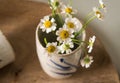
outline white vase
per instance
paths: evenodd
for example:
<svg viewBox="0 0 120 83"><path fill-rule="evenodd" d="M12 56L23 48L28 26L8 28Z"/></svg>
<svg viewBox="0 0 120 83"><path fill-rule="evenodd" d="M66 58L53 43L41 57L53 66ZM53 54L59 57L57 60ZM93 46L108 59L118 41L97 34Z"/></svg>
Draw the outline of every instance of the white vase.
<svg viewBox="0 0 120 83"><path fill-rule="evenodd" d="M39 39L40 38L39 36L40 32L39 25L36 30L36 47L37 53L41 66L46 73L50 76L54 78L60 79L69 77L74 73L75 73L77 69L79 66L80 60L82 53L82 51L81 46L80 46L71 53L69 54L55 54L51 56L48 56L48 53L46 53L45 49L41 43ZM82 39L84 42L85 38L85 32L83 32L81 37L79 38Z"/></svg>
<svg viewBox="0 0 120 83"><path fill-rule="evenodd" d="M1 68L14 61L15 60L15 56L12 48L10 44L6 38L0 30L0 68Z"/></svg>

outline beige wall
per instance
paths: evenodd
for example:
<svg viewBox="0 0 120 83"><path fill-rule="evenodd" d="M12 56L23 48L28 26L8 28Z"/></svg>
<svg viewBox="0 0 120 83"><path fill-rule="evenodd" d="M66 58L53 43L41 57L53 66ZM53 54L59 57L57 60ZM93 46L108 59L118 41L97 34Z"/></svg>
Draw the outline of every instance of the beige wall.
<svg viewBox="0 0 120 83"><path fill-rule="evenodd" d="M103 22L96 20L91 23L91 26L93 27L91 27L95 32L97 36L99 36L108 52L111 57L112 60L117 69L118 69L118 70L120 74L120 9L119 9L120 7L119 2L120 4L120 0L102 0L106 3L107 9L108 9L106 14L105 17L104 22ZM88 12L89 11L93 8L92 7L96 6L96 4L99 5L98 2L98 0L73 0L73 7L79 10L80 14L79 13L80 18L83 18ZM32 0L34 1L38 1L47 2L47 0ZM60 0L65 2L69 0Z"/></svg>

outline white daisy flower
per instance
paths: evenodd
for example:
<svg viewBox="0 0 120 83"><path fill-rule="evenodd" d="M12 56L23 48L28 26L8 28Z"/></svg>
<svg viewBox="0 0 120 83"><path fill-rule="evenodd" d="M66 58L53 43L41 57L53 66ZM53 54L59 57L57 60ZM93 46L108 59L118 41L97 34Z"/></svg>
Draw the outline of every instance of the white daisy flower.
<svg viewBox="0 0 120 83"><path fill-rule="evenodd" d="M91 53L93 48L93 43L94 45L95 39L97 37L94 36L89 39L89 43L87 48L89 48L88 53Z"/></svg>
<svg viewBox="0 0 120 83"><path fill-rule="evenodd" d="M56 33L57 37L58 35L57 40L57 41L61 42L59 43L70 41L72 41L71 37L72 39L74 37L73 32L72 30L72 32L69 30L65 28L59 28L58 32L57 30Z"/></svg>
<svg viewBox="0 0 120 83"><path fill-rule="evenodd" d="M95 12L95 16L100 20L103 20L103 16L100 10L96 7L94 7L93 10Z"/></svg>
<svg viewBox="0 0 120 83"><path fill-rule="evenodd" d="M70 16L77 13L77 11L75 9L74 11L72 7L68 5L68 6L63 5L61 9L63 11L60 13L67 14L65 15Z"/></svg>
<svg viewBox="0 0 120 83"><path fill-rule="evenodd" d="M48 33L52 31L55 31L56 30L56 26L55 19L53 18L49 19L51 18L49 16L45 16L42 20L41 18L41 21L39 25L40 26L40 30L41 28L43 32L47 31L45 32Z"/></svg>
<svg viewBox="0 0 120 83"><path fill-rule="evenodd" d="M82 27L82 23L81 25L80 21L76 18L69 17L65 19L65 25L64 23L63 27L70 29L70 30L75 32L80 30Z"/></svg>
<svg viewBox="0 0 120 83"><path fill-rule="evenodd" d="M63 42L64 43L60 46L59 47L60 52L63 54L63 53L68 54L72 52L71 48L75 47L74 46L73 42L65 42L67 43Z"/></svg>
<svg viewBox="0 0 120 83"><path fill-rule="evenodd" d="M101 0L99 0L99 3L102 9L103 7L104 11L106 11L106 7L103 1Z"/></svg>
<svg viewBox="0 0 120 83"><path fill-rule="evenodd" d="M91 66L89 65L91 65L93 61L93 57L92 56L88 56L88 55L84 57L81 61L81 66L87 68Z"/></svg>
<svg viewBox="0 0 120 83"><path fill-rule="evenodd" d="M46 50L48 54L58 53L56 52L58 52L57 43L58 42L51 42L53 43L48 43L46 46Z"/></svg>

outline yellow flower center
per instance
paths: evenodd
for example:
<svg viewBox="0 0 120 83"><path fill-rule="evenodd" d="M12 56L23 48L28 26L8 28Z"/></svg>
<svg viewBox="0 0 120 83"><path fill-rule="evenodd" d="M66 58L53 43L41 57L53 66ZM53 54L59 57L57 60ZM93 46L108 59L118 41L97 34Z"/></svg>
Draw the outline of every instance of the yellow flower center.
<svg viewBox="0 0 120 83"><path fill-rule="evenodd" d="M51 45L47 47L47 50L49 53L53 53L55 50L56 49L55 46Z"/></svg>
<svg viewBox="0 0 120 83"><path fill-rule="evenodd" d="M101 12L100 11L96 11L96 14L101 14Z"/></svg>
<svg viewBox="0 0 120 83"><path fill-rule="evenodd" d="M101 4L101 7L103 8L107 7L103 4Z"/></svg>
<svg viewBox="0 0 120 83"><path fill-rule="evenodd" d="M98 18L102 18L103 17L100 11L97 11L95 12L98 17Z"/></svg>
<svg viewBox="0 0 120 83"><path fill-rule="evenodd" d="M90 62L90 60L87 56L84 60L84 61L86 64Z"/></svg>
<svg viewBox="0 0 120 83"><path fill-rule="evenodd" d="M60 35L61 39L65 39L69 37L69 32L65 30L61 31Z"/></svg>
<svg viewBox="0 0 120 83"><path fill-rule="evenodd" d="M70 8L66 8L65 11L70 14L72 13L72 9Z"/></svg>
<svg viewBox="0 0 120 83"><path fill-rule="evenodd" d="M46 28L50 28L52 25L51 21L47 20L49 21L45 21L44 24L44 25Z"/></svg>
<svg viewBox="0 0 120 83"><path fill-rule="evenodd" d="M73 24L75 23L69 22L67 24L68 28L74 28L75 25Z"/></svg>
<svg viewBox="0 0 120 83"><path fill-rule="evenodd" d="M63 48L66 50L70 48L70 45L69 44L65 44Z"/></svg>
<svg viewBox="0 0 120 83"><path fill-rule="evenodd" d="M93 46L93 42L89 42L89 46Z"/></svg>

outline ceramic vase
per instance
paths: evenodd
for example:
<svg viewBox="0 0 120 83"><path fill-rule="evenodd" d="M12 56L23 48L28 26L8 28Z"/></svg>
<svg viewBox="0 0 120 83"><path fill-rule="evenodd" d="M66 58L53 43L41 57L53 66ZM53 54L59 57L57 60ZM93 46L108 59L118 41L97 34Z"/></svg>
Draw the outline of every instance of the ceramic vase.
<svg viewBox="0 0 120 83"><path fill-rule="evenodd" d="M36 47L37 53L41 66L44 71L45 72L50 76L54 78L60 79L64 78L68 78L68 77L72 76L72 74L76 72L76 71L79 66L80 61L82 54L82 47L81 49L82 44L78 47L73 52L69 54L54 54L51 56L50 57L41 43L40 38L42 37L41 33L43 32L39 29L39 25L36 30ZM80 34L80 40L84 41L85 39L85 32L83 32L81 36ZM53 37L51 36L50 36L51 38Z"/></svg>

